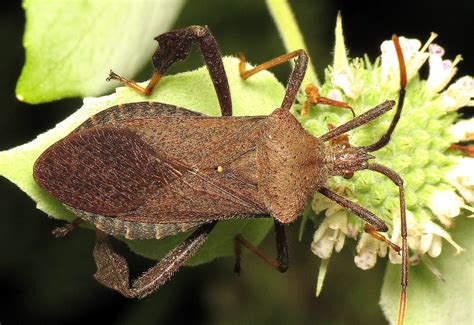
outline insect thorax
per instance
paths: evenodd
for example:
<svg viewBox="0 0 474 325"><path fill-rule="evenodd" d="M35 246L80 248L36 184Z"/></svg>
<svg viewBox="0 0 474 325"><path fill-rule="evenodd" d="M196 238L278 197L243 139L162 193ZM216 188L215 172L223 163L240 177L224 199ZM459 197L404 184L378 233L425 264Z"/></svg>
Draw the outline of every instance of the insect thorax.
<svg viewBox="0 0 474 325"><path fill-rule="evenodd" d="M267 209L278 220L283 223L289 223L296 219L302 212L309 195L325 184L329 174L326 162L326 148L323 142L311 135L303 129L298 121L286 110L278 109L268 118L262 131L262 136L257 146L257 173L260 191Z"/></svg>

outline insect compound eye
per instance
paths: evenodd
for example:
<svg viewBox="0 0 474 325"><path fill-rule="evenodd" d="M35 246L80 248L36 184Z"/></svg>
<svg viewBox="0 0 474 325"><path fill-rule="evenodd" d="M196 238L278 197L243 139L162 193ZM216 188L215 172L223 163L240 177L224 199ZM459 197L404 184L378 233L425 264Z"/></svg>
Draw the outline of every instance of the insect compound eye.
<svg viewBox="0 0 474 325"><path fill-rule="evenodd" d="M344 173L343 176L345 179L350 179L354 176L354 172L350 171L348 171Z"/></svg>

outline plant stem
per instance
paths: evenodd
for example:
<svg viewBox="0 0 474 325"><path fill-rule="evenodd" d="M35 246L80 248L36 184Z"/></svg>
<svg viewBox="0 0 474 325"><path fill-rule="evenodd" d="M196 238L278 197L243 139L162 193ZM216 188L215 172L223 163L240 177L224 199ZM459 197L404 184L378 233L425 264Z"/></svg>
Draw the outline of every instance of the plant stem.
<svg viewBox="0 0 474 325"><path fill-rule="evenodd" d="M299 49L303 49L308 51L294 15L287 0L266 0L266 3L272 17L277 27L279 33L283 40L284 45L287 51L290 52ZM310 60L303 83L304 86L310 83L320 86L320 82L313 67Z"/></svg>

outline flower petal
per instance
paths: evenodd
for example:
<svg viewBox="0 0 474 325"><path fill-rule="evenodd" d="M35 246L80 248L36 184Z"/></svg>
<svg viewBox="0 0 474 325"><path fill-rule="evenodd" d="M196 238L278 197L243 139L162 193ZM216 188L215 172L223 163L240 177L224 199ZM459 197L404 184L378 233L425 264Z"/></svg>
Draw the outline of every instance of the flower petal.
<svg viewBox="0 0 474 325"><path fill-rule="evenodd" d="M442 238L438 236L434 236L433 241L429 250L428 253L431 257L437 257L441 254L442 248Z"/></svg>
<svg viewBox="0 0 474 325"><path fill-rule="evenodd" d="M456 64L461 60L461 56L457 56L454 62L447 60L443 60L442 57L444 54L444 49L440 46L436 44L431 44L429 47L429 63L430 71L426 86L428 90L435 92L439 92L450 82L454 75L457 71Z"/></svg>
<svg viewBox="0 0 474 325"><path fill-rule="evenodd" d="M355 256L354 261L357 266L362 269L365 270L372 268L375 266L377 259L377 253L379 249L379 241L371 236L371 235L367 233L363 233L356 248L358 254Z"/></svg>
<svg viewBox="0 0 474 325"><path fill-rule="evenodd" d="M474 158L468 158L464 157L458 159L456 165L447 173L446 177L449 182L453 185L469 204L474 204Z"/></svg>
<svg viewBox="0 0 474 325"><path fill-rule="evenodd" d="M421 67L429 57L429 53L424 52L427 46L426 44L420 51L421 43L418 39L408 39L404 37L399 37L400 45L402 49L406 66L408 80L412 79L418 72ZM382 82L392 88L397 88L398 86L400 77L398 60L393 42L391 41L384 41L381 46L381 52ZM436 37L433 33L428 43L428 44Z"/></svg>
<svg viewBox="0 0 474 325"><path fill-rule="evenodd" d="M448 89L442 93L439 99L439 105L446 111L453 111L465 106L474 106L472 99L474 96L474 79L470 76L464 76L456 81L455 83L448 87Z"/></svg>
<svg viewBox="0 0 474 325"><path fill-rule="evenodd" d="M456 141L470 141L474 140L474 118L473 118L466 120L462 120L452 126L450 129L451 134L453 135Z"/></svg>
<svg viewBox="0 0 474 325"><path fill-rule="evenodd" d="M458 245L446 231L438 225L432 222L428 221L423 226L426 232L431 232L436 235L443 238L447 241L456 249L456 253L454 254L458 254L465 250L465 249ZM436 248L435 251L436 253Z"/></svg>
<svg viewBox="0 0 474 325"><path fill-rule="evenodd" d="M443 190L439 191L436 191L432 194L428 204L430 208L433 212L444 225L449 227L453 224L451 219L459 215L464 204L464 200L459 196L452 190Z"/></svg>
<svg viewBox="0 0 474 325"><path fill-rule="evenodd" d="M311 244L311 250L314 254L323 259L327 259L332 255L333 247L334 249L335 241L329 236L323 236L320 240L316 242L314 240Z"/></svg>

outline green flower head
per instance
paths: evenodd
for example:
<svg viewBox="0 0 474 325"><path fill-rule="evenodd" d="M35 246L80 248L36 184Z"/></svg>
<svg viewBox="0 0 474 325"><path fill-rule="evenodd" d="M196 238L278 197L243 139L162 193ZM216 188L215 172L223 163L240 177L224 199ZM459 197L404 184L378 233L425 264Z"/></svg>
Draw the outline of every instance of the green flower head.
<svg viewBox="0 0 474 325"><path fill-rule="evenodd" d="M424 254L434 257L441 255L443 240L452 245L458 254L463 250L445 228L452 227L454 218L466 211L474 212L474 159L464 155L459 149L469 152L465 147L452 144L473 139L474 129L474 120L462 120L456 110L465 106L474 106L474 79L466 75L449 85L457 71L456 65L462 59L458 55L453 61L443 59L444 49L432 42L437 36L433 33L423 47L419 40L399 37L406 63L408 82L406 97L401 119L388 145L373 153L377 161L397 171L404 180L405 188L410 256L410 263L415 264L421 260ZM326 69L325 81L320 90L321 94L332 99L349 103L358 116L387 99L397 99L400 73L394 46L391 40L381 43L381 56L372 62L367 58L347 59L340 18L336 30L336 43L334 65ZM316 215L324 212L324 219L315 231L311 248L314 254L324 259L329 259L333 251L339 252L343 248L346 237L358 239L354 261L360 269L370 269L377 263L377 257L389 257L390 263L401 263L401 257L384 243L363 232L362 220L321 195L315 193L311 206ZM401 244L398 195L398 189L388 178L369 171L360 171L350 180L335 176L328 184L340 194L369 209L383 219L389 226L388 239L397 244ZM349 111L322 105L311 109L307 115L297 115L303 126L317 137L327 132L329 124L340 125L353 118ZM385 132L394 113L388 113L378 119L349 133L350 143L356 146L370 145ZM420 78L419 70L427 61L429 65L429 75L427 79Z"/></svg>

